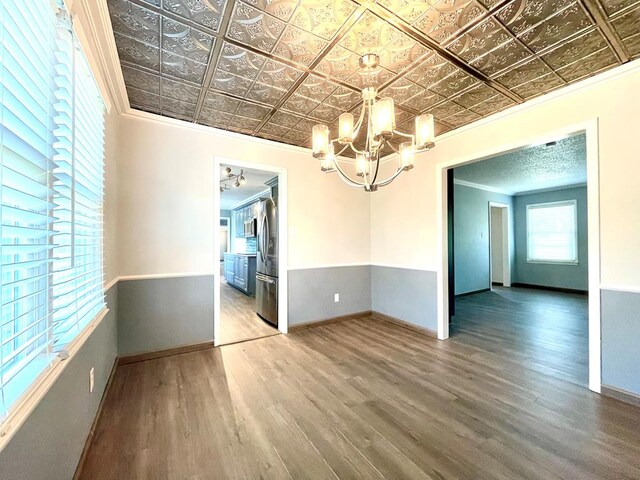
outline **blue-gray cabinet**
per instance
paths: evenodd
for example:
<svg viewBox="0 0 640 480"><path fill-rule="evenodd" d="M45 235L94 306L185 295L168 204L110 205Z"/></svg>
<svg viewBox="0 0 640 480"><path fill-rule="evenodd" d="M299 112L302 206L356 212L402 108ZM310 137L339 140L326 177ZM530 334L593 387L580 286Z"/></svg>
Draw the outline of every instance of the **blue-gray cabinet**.
<svg viewBox="0 0 640 480"><path fill-rule="evenodd" d="M244 293L252 297L255 293L256 277L256 255L249 255L225 253L224 258L224 275L227 283Z"/></svg>

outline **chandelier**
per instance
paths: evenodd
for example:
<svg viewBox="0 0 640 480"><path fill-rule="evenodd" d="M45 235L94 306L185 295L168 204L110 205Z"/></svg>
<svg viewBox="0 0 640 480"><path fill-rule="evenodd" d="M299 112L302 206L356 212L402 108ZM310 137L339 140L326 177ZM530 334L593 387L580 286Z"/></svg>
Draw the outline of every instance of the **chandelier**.
<svg viewBox="0 0 640 480"><path fill-rule="evenodd" d="M233 188L237 188L246 183L243 169L241 169L239 174L233 174L231 167L227 166L225 168L225 177L220 180L220 193L230 189L229 184L230 182ZM235 180L235 182L232 181Z"/></svg>
<svg viewBox="0 0 640 480"><path fill-rule="evenodd" d="M396 130L394 100L390 97L377 98L378 92L372 81L361 92L363 103L358 120L354 125L354 116L347 111L339 116L338 138L330 140L328 126L323 124L312 126L312 143L313 157L320 159L322 172L337 172L342 180L350 186L364 187L365 191L371 192L389 184L403 172L414 168L414 154L434 148L434 131L433 114L423 114L415 117L415 134L409 134ZM382 178L380 155L386 144L398 155L399 162L393 173L386 178ZM379 56L375 54L365 54L359 59L359 64L365 75L373 75L379 66ZM340 163L353 165L354 161L338 158L349 147L355 154L355 175L349 175ZM396 147L389 140L399 137L405 140ZM358 149L353 143L363 139L363 150ZM339 144L337 154L334 147L335 143Z"/></svg>

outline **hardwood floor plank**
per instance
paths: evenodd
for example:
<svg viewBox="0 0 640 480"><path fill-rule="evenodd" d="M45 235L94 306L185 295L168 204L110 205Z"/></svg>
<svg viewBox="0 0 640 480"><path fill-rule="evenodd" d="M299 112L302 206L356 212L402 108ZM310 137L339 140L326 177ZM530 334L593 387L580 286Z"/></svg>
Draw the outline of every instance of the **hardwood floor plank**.
<svg viewBox="0 0 640 480"><path fill-rule="evenodd" d="M461 298L452 338L444 343L377 318L359 318L253 341L120 366L117 371L82 472L81 479L390 479L640 479L640 408L589 391L585 386L586 296L562 298L553 292L536 291L533 295L514 290L503 293L488 292Z"/></svg>
<svg viewBox="0 0 640 480"><path fill-rule="evenodd" d="M222 278L220 284L220 342L221 345L225 345L279 334L279 330L259 317L256 312L255 297L249 297L231 286Z"/></svg>

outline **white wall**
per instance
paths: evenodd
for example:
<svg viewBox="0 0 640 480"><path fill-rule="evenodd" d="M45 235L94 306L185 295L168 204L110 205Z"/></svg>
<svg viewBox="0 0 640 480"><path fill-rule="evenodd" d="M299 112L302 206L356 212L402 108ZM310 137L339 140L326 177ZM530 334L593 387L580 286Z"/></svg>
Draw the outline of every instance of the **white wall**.
<svg viewBox="0 0 640 480"><path fill-rule="evenodd" d="M120 276L191 273L214 273L213 226L214 204L213 163L214 155L248 162L263 163L286 168L288 173L289 269L336 265L370 263L370 195L343 185L336 176L323 174L317 162L304 150L201 127L130 114L120 117L118 159L118 267Z"/></svg>
<svg viewBox="0 0 640 480"><path fill-rule="evenodd" d="M372 196L372 263L437 271L436 164L491 151L498 145L519 144L524 140L543 136L548 132L598 117L599 122L600 198L602 284L635 289L640 288L640 191L638 184L640 169L637 145L637 138L640 125L638 114L640 110L640 61L600 75L605 80L565 93L552 94L503 115L445 135L436 139L436 149L418 156L414 170Z"/></svg>

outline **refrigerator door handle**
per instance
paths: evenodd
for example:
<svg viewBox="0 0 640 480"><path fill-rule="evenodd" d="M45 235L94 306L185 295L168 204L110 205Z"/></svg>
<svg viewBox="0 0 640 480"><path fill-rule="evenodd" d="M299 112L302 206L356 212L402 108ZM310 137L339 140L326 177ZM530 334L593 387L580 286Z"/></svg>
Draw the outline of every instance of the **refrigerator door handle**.
<svg viewBox="0 0 640 480"><path fill-rule="evenodd" d="M276 282L276 280L272 278L265 275L260 274L256 274L256 280L264 282L270 284L275 284Z"/></svg>

